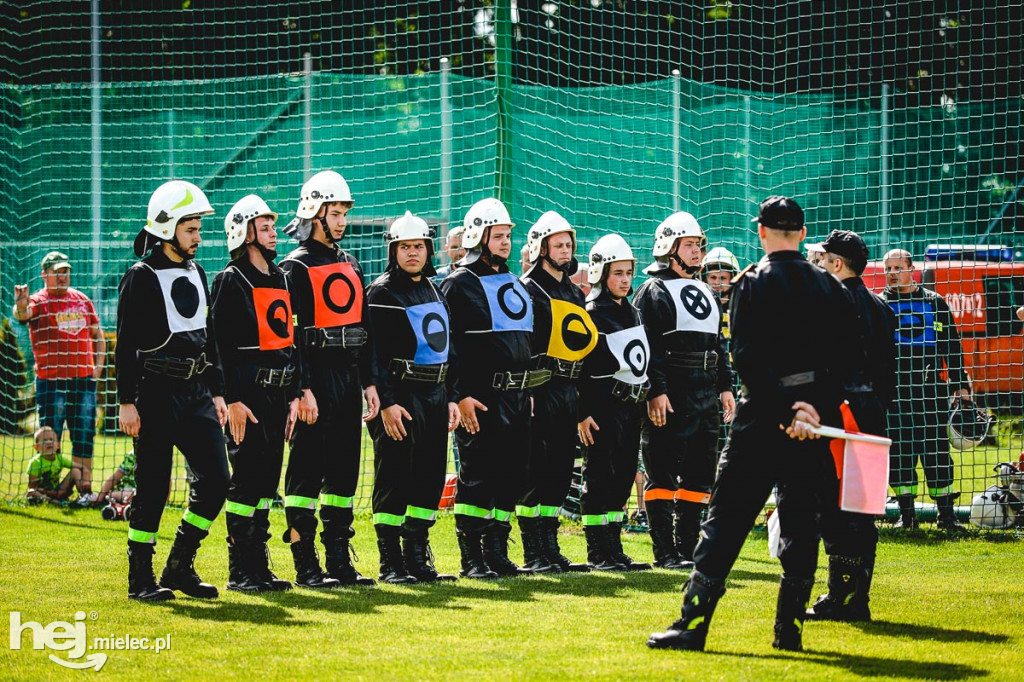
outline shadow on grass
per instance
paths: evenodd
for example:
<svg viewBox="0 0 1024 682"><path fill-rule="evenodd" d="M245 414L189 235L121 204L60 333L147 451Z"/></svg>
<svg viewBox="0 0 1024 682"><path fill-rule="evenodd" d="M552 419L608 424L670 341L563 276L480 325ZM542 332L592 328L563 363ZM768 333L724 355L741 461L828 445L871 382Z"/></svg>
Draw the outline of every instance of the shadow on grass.
<svg viewBox="0 0 1024 682"><path fill-rule="evenodd" d="M736 652L707 652L714 655L747 658L751 657L765 660L796 661L824 665L831 669L840 668L858 676L902 680L963 680L991 675L991 671L965 664L901 659L884 656L866 656L830 651L815 651L810 649L799 653L787 654L781 653L764 655ZM823 673L823 679L832 675Z"/></svg>
<svg viewBox="0 0 1024 682"><path fill-rule="evenodd" d="M151 605L160 608L165 608L175 614L198 620L221 622L250 622L263 624L292 625L298 626L312 624L311 621L299 619L288 609L281 606L254 602L212 601L194 600L186 598L179 598L170 601L156 602Z"/></svg>
<svg viewBox="0 0 1024 682"><path fill-rule="evenodd" d="M0 516L6 515L18 516L36 522L55 524L65 527L87 528L93 531L116 534L127 538L127 525L123 522L104 522L110 525L102 525L94 523L75 523L70 520L82 513L92 513L97 515L92 520L102 520L95 509L65 507L58 508L62 516L58 517L42 516L34 513L29 509L24 510L10 507L0 507Z"/></svg>
<svg viewBox="0 0 1024 682"><path fill-rule="evenodd" d="M941 642L962 642L983 643L987 644L1008 642L1011 638L1007 635L961 629L950 629L910 623L873 620L868 622L850 624L867 633L897 637L897 636Z"/></svg>

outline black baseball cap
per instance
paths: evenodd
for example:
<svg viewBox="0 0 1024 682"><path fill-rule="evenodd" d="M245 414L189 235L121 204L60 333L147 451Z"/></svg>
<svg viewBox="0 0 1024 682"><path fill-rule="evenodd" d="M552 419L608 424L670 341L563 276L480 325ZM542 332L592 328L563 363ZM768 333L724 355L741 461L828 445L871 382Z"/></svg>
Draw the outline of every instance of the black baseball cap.
<svg viewBox="0 0 1024 682"><path fill-rule="evenodd" d="M846 230L833 230L825 240L823 244L825 252L845 258L849 263L852 270L859 275L865 270L869 255L868 249L863 239L854 232Z"/></svg>
<svg viewBox="0 0 1024 682"><path fill-rule="evenodd" d="M773 195L761 202L758 217L751 221L773 229L792 231L797 231L804 227L804 213L802 209L794 199L782 196Z"/></svg>

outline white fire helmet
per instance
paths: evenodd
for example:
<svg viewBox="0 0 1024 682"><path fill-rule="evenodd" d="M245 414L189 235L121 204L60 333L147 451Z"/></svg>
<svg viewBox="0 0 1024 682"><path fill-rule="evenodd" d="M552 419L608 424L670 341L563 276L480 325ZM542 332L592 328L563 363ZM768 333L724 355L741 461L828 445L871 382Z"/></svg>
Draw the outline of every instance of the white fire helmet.
<svg viewBox="0 0 1024 682"><path fill-rule="evenodd" d="M694 216L687 212L680 211L672 214L659 225L655 232L655 241L652 254L656 258L664 257L670 254L673 246L678 239L685 237L698 237L703 245L706 241L705 233Z"/></svg>
<svg viewBox="0 0 1024 682"><path fill-rule="evenodd" d="M177 224L182 218L213 214L214 210L206 196L200 188L187 181L173 180L160 185L151 196L147 210L147 223L135 239L134 248L136 255L141 257L156 241L146 237L147 234L164 241L171 240L174 236Z"/></svg>
<svg viewBox="0 0 1024 682"><path fill-rule="evenodd" d="M590 250L587 269L587 281L591 286L591 290L587 296L587 300L594 300L600 295L606 266L617 261L632 261L635 265L637 261L631 249L624 239L619 234L609 234L600 238Z"/></svg>
<svg viewBox="0 0 1024 682"><path fill-rule="evenodd" d="M967 450L981 445L989 432L994 419L991 413L977 405L973 400L957 396L951 399L951 409L948 424L948 432L951 445L958 450Z"/></svg>
<svg viewBox="0 0 1024 682"><path fill-rule="evenodd" d="M733 253L724 247L715 247L709 251L703 260L702 265L705 270L716 269L731 270L735 273L740 272L739 263Z"/></svg>
<svg viewBox="0 0 1024 682"><path fill-rule="evenodd" d="M502 202L494 198L487 198L475 203L466 214L463 225L464 231L462 242L462 247L468 251L480 247L484 233L489 226L502 225L514 226L508 211Z"/></svg>
<svg viewBox="0 0 1024 682"><path fill-rule="evenodd" d="M530 263L535 263L540 256L542 246L546 237L560 233L570 233L572 240L574 254L576 247L576 232L566 219L557 212L552 210L542 214L537 221L530 229L527 236L528 258Z"/></svg>
<svg viewBox="0 0 1024 682"><path fill-rule="evenodd" d="M314 219L323 203L353 202L349 186L341 174L334 171L321 171L310 178L302 187L300 193L300 202L296 214L300 219Z"/></svg>
<svg viewBox="0 0 1024 682"><path fill-rule="evenodd" d="M994 484L972 500L970 519L971 524L981 528L992 529L1004 529L1012 527L1016 524L1020 508L1020 501L1007 489Z"/></svg>
<svg viewBox="0 0 1024 682"><path fill-rule="evenodd" d="M395 255L398 242L421 239L425 241L427 252L427 259L422 272L430 277L436 274L432 264L432 260L434 253L434 247L433 243L434 231L426 221L407 210L403 216L394 220L385 234L385 238L388 244L388 261L389 265L396 262Z"/></svg>
<svg viewBox="0 0 1024 682"><path fill-rule="evenodd" d="M278 214L272 211L262 198L254 194L249 194L236 202L231 208L225 218L224 225L227 238L227 247L229 254L244 244L247 235L249 222L254 219L261 216L269 216L276 222L278 218Z"/></svg>

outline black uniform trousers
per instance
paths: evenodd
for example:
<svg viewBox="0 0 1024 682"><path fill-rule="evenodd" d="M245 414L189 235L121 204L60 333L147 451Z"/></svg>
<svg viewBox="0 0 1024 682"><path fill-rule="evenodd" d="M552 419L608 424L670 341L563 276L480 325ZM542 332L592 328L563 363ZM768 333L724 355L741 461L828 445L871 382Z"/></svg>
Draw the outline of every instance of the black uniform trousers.
<svg viewBox="0 0 1024 682"><path fill-rule="evenodd" d="M446 388L442 385L407 380L400 383L396 391L396 402L408 411L413 419L403 421L407 434L401 441L393 440L385 431L382 418L378 415L367 425L373 441L375 474L372 497L373 521L375 525L405 526L409 528L428 528L433 526L444 486L447 466L448 417Z"/></svg>
<svg viewBox="0 0 1024 682"><path fill-rule="evenodd" d="M649 419L645 419L643 428L647 430L647 443L643 459L647 477L645 499L675 499L699 503L710 491L715 479L720 424L719 397L717 390L704 387L695 389L682 382L676 382L667 392L674 411L666 414L666 423L659 427L654 426ZM684 394L688 389L690 396Z"/></svg>
<svg viewBox="0 0 1024 682"><path fill-rule="evenodd" d="M339 539L349 539L355 534L352 528L354 498L357 488L362 458L362 394L358 368L353 367L345 370L330 370L339 374L343 387L340 399L318 399L318 419L313 424L297 423L293 434L285 480L285 505L288 524L304 539L313 537L317 528L316 507L320 502L320 518L323 522L322 541L326 543Z"/></svg>
<svg viewBox="0 0 1024 682"><path fill-rule="evenodd" d="M948 388L945 383L936 384L927 374L908 379L901 375L895 403L889 412L889 433L893 442L890 452L890 486L897 495L916 495L918 483L917 466L920 461L924 472L930 496L936 498L953 493L954 470L947 430L950 404Z"/></svg>
<svg viewBox="0 0 1024 682"><path fill-rule="evenodd" d="M461 462L454 509L459 527L469 531L484 530L495 522L508 526L516 502L523 492L530 445L530 396L525 390L500 391L479 391L471 395L487 407L487 411L477 410L476 415L481 429L474 435L460 427L456 432Z"/></svg>
<svg viewBox="0 0 1024 682"><path fill-rule="evenodd" d="M258 531L259 539L264 539L269 527L269 507L276 494L281 475L287 414L292 391L286 388L265 388L253 384L241 400L253 413L258 422L247 422L242 443L235 443L228 428L228 456L232 470L227 499L227 531L232 538L241 539L249 532Z"/></svg>
<svg viewBox="0 0 1024 682"><path fill-rule="evenodd" d="M594 444L585 448L581 502L584 525L602 525L607 521L617 520L606 516L610 513L616 515L621 513L633 490L637 468L637 452L640 441L641 424L646 405L623 401L609 394L596 405L591 416L599 427L599 431L592 431Z"/></svg>
<svg viewBox="0 0 1024 682"><path fill-rule="evenodd" d="M834 461L826 439L800 441L791 439L770 418L743 425L745 401L741 401L734 426L721 458L706 520L701 527L701 538L694 553L695 568L706 576L725 581L755 521L775 486L781 533L780 560L786 577L793 579L812 579L818 562L821 510L837 506L838 492Z"/></svg>
<svg viewBox="0 0 1024 682"><path fill-rule="evenodd" d="M228 489L229 476L223 428L219 422L209 388L200 380L180 381L147 374L141 380L135 405L140 416L140 432L134 442L136 457L136 494L132 501L129 537L131 541L154 543L163 510L167 502L173 463L173 447L177 447L187 461L190 478L189 505L183 520L206 532L223 506Z"/></svg>
<svg viewBox="0 0 1024 682"><path fill-rule="evenodd" d="M523 517L555 517L570 491L579 444L577 428L578 418L578 395L575 386L567 380L556 377L534 391L533 417L531 423L531 443L526 471L525 491L516 508L517 515Z"/></svg>

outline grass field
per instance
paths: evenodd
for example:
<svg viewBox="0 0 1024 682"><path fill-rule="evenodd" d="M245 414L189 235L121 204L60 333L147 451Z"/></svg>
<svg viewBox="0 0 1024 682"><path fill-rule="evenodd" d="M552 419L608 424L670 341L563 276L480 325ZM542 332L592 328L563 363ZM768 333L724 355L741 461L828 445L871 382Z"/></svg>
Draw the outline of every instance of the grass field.
<svg viewBox="0 0 1024 682"><path fill-rule="evenodd" d="M678 615L682 575L660 570L639 574L590 574L408 587L348 588L327 593L296 590L272 595L245 596L223 590L219 601L205 602L184 597L162 604L143 605L126 600L125 523L101 521L98 511L49 507L0 507L0 603L5 611L20 611L22 622L74 621L76 611L85 611L88 641L109 635L157 638L172 635L168 651L112 651L99 674L109 678L180 679L535 680L558 679L841 680L868 679L925 680L1022 679L1024 658L1023 539L1005 533L954 539L927 530L905 537L883 530L872 604L875 621L867 624L808 623L804 654L780 653L769 648L779 565L769 557L763 532L750 536L715 618L705 654L650 651L643 644L649 632L662 629ZM0 679L82 679L96 672L67 670L48 660L49 651L31 649L32 634L25 631L21 650L0 649ZM197 563L202 577L222 587L227 579L223 516L219 517ZM458 558L451 516L442 516L433 537L440 570L457 572ZM355 543L363 573L375 574L376 550L369 518L359 518ZM156 552L161 567L181 511L167 509ZM572 558L584 557L584 543L578 526L563 527L562 547ZM276 540L270 544L279 575L293 578L288 548ZM626 536L626 549L637 558L651 558L648 537ZM271 513L275 534L284 529L283 513ZM821 569L816 594L824 587Z"/></svg>

